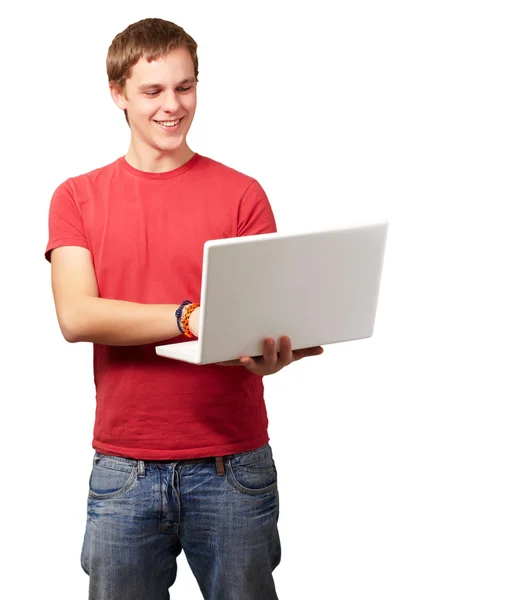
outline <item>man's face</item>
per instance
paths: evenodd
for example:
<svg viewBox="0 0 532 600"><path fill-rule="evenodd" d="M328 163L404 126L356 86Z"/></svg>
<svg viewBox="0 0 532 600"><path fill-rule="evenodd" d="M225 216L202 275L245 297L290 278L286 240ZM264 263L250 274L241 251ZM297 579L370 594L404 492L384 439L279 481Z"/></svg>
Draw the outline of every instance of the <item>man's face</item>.
<svg viewBox="0 0 532 600"><path fill-rule="evenodd" d="M196 107L196 84L192 58L187 48L179 48L173 50L167 55L149 63L142 57L132 69L131 77L126 80L125 88L122 94L113 93L113 99L120 108L126 109L133 139L165 153L174 153L182 146L186 149L186 137L194 116ZM173 124L177 119L181 119L177 125Z"/></svg>

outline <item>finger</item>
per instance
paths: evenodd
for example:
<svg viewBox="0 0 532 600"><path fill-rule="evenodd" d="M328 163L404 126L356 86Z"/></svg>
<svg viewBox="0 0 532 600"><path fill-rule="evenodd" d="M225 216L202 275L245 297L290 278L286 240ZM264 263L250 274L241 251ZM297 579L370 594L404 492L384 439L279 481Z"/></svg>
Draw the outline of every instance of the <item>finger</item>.
<svg viewBox="0 0 532 600"><path fill-rule="evenodd" d="M321 355L324 351L323 347L319 346L318 347L314 347L302 349L293 350L294 360L298 360L305 357Z"/></svg>
<svg viewBox="0 0 532 600"><path fill-rule="evenodd" d="M269 367L274 366L277 362L277 356L275 340L272 338L265 338L263 345L263 352L264 364Z"/></svg>
<svg viewBox="0 0 532 600"><path fill-rule="evenodd" d="M239 362L240 362L240 365L244 366L250 370L254 371L257 367L257 364L253 358L249 357L242 357Z"/></svg>
<svg viewBox="0 0 532 600"><path fill-rule="evenodd" d="M241 358L227 361L216 362L215 364L222 366L239 366L243 363L241 362L242 358L248 358L246 357L239 357Z"/></svg>
<svg viewBox="0 0 532 600"><path fill-rule="evenodd" d="M281 336L280 341L280 351L279 360L283 365L287 365L291 363L294 359L291 346L291 340L289 336Z"/></svg>

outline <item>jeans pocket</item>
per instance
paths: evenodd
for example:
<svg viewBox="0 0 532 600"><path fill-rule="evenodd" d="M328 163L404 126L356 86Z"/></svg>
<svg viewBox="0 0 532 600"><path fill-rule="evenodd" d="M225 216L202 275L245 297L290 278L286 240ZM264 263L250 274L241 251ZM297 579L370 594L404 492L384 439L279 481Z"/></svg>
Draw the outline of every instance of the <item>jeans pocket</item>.
<svg viewBox="0 0 532 600"><path fill-rule="evenodd" d="M245 453L227 461L227 476L230 483L235 489L245 494L254 495L265 494L274 490L277 488L277 472L270 448L266 447L252 452Z"/></svg>
<svg viewBox="0 0 532 600"><path fill-rule="evenodd" d="M102 455L97 455L94 459L91 473L89 481L89 497L100 500L114 498L124 494L131 489L137 480L137 465L136 461L130 460L122 460Z"/></svg>

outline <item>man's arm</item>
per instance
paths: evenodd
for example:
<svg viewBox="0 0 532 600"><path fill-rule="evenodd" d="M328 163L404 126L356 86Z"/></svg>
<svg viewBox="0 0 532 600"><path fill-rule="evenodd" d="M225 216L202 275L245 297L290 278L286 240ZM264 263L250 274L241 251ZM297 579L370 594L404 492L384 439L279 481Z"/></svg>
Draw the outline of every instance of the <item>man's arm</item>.
<svg viewBox="0 0 532 600"><path fill-rule="evenodd" d="M182 299L177 299L177 304L145 304L100 298L91 253L85 248L74 246L64 246L52 250L51 257L52 287L56 311L61 331L67 342L90 342L109 345L126 346L146 344L167 340L180 335L174 314ZM189 324L192 333L198 334L200 309L196 309L192 314Z"/></svg>

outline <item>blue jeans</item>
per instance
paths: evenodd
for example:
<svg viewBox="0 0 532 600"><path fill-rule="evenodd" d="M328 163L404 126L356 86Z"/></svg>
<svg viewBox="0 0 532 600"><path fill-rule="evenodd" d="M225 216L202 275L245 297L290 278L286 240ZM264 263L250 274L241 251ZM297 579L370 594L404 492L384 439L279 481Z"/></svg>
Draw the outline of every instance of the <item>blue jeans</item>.
<svg viewBox="0 0 532 600"><path fill-rule="evenodd" d="M229 456L218 462L170 461L147 461L104 455L95 451L89 485L86 528L81 555L81 566L89 576L89 600L169 600L169 587L175 582L177 570L176 557L183 551L205 599L212 600L277 600L272 572L280 562L281 550L277 525L279 510L276 469L270 445L266 444L262 448Z"/></svg>

